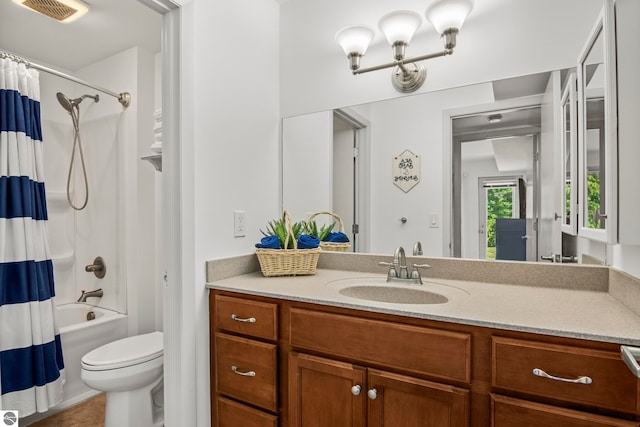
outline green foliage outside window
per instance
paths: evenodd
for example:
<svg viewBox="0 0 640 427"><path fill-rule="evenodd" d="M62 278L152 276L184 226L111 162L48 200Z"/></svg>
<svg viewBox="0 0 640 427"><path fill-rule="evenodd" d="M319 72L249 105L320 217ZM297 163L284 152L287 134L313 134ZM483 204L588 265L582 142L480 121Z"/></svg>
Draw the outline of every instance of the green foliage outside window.
<svg viewBox="0 0 640 427"><path fill-rule="evenodd" d="M495 250L490 250L490 248L495 248L496 243L495 226L495 220L498 218L512 218L513 214L513 189L509 187L487 188L487 258L489 258L492 253L495 259Z"/></svg>
<svg viewBox="0 0 640 427"><path fill-rule="evenodd" d="M570 202L571 196L570 198L571 188L571 183L570 181L566 181L565 186L565 214L567 218L570 218L571 210L571 206Z"/></svg>
<svg viewBox="0 0 640 427"><path fill-rule="evenodd" d="M587 175L587 212L588 228L601 228L599 222L594 221L594 213L596 209L599 209L600 205L600 175L597 173L591 173Z"/></svg>
<svg viewBox="0 0 640 427"><path fill-rule="evenodd" d="M587 224L589 228L600 228L600 224L596 223L593 218L595 210L600 207L600 178L599 174L592 174L587 175L587 200L588 206L587 213L588 219ZM565 203L566 215L569 216L571 211L570 200L571 183L567 182L565 186Z"/></svg>

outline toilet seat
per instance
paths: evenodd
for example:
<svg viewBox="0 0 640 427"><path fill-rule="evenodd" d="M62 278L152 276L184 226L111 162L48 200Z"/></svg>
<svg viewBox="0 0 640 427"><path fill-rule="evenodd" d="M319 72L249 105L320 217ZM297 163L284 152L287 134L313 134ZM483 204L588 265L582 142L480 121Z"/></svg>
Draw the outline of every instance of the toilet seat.
<svg viewBox="0 0 640 427"><path fill-rule="evenodd" d="M91 351L84 356L81 361L82 369L90 371L101 371L117 369L140 364L156 359L163 356L163 334L159 331L146 334L133 336L112 342L97 348Z"/></svg>

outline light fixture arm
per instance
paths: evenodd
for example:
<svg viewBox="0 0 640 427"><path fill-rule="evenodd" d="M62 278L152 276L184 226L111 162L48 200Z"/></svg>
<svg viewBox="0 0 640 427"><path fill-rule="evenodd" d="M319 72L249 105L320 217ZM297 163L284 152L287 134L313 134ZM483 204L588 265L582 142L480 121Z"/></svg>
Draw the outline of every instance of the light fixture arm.
<svg viewBox="0 0 640 427"><path fill-rule="evenodd" d="M397 67L402 67L402 65L407 64L413 63L434 58L441 57L453 54L453 49L446 49L439 52L420 56L387 63L376 66L366 68L352 69L354 75L356 75L388 68Z"/></svg>

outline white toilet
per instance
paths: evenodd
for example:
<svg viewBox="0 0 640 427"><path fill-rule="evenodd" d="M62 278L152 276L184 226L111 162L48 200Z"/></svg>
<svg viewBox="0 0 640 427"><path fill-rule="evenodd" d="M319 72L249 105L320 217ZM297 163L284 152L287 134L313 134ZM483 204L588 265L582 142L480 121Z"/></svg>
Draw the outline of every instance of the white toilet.
<svg viewBox="0 0 640 427"><path fill-rule="evenodd" d="M93 389L106 392L105 427L149 427L164 426L163 383L163 332L154 332L146 334L134 336L115 341L97 348L84 355L81 361L81 378L86 385Z"/></svg>

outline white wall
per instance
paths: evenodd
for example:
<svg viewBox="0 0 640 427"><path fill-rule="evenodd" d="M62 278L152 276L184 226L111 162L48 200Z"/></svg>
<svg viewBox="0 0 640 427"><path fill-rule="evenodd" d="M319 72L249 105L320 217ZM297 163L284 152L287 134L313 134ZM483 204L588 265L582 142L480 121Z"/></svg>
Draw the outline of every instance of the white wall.
<svg viewBox="0 0 640 427"><path fill-rule="evenodd" d="M283 200L282 206L292 214L293 221L306 220L310 213L332 209L333 143L333 113L328 111L298 116L291 120L284 121L282 127L283 149L282 164Z"/></svg>
<svg viewBox="0 0 640 427"><path fill-rule="evenodd" d="M422 241L424 256L442 256L445 209L443 205L445 186L443 158L446 146L443 140L444 111L451 109L492 102L494 98L490 83L470 86L384 101L371 105L370 121L371 151L371 230L376 230L371 236L370 252L389 254L398 246L412 248L416 240ZM392 182L392 159L407 149L421 157L421 181L406 194ZM428 228L427 219L430 214L438 214L440 221L439 228ZM408 218L405 224L398 220L403 217Z"/></svg>
<svg viewBox="0 0 640 427"><path fill-rule="evenodd" d="M486 0L475 2L474 9L461 30L453 56L425 61L428 71L426 84L419 90L422 92L575 66L578 55L602 5L602 0ZM352 77L347 59L341 49L334 41L335 32L345 26L363 24L376 28L380 17L394 9L412 9L422 15L428 2L423 0L401 0L390 2L363 0L295 0L281 4L280 74L281 94L281 110L284 117L316 111L398 97L390 83L390 69ZM409 57L442 50L442 43L432 26L425 21L407 51ZM390 47L378 33L362 62L363 67L389 62L392 58Z"/></svg>
<svg viewBox="0 0 640 427"><path fill-rule="evenodd" d="M182 39L182 90L183 138L180 142L182 153L182 262L184 270L181 286L193 288L193 300L183 301L183 325L193 326L193 336L185 337L181 356L187 361L195 359L194 375L180 379L183 388L196 384L197 426L209 426L209 363L208 292L205 288L205 261L251 252L260 237L259 229L279 214L279 98L278 71L279 5L274 0L239 0L228 2L213 2L205 0L194 0L183 8ZM247 237L233 238L233 210L245 210Z"/></svg>

